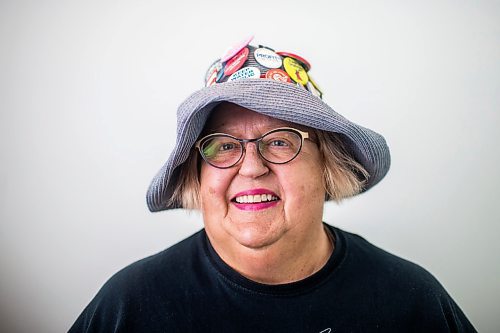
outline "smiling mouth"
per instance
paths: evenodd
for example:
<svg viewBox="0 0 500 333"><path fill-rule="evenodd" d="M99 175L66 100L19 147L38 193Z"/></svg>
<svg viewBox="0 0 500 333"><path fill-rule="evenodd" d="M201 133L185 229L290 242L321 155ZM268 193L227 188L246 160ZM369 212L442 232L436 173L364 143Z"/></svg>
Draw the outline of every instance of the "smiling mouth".
<svg viewBox="0 0 500 333"><path fill-rule="evenodd" d="M269 194L258 194L254 195L246 195L238 196L234 198L230 201L240 203L263 203L277 201L279 200L279 197Z"/></svg>

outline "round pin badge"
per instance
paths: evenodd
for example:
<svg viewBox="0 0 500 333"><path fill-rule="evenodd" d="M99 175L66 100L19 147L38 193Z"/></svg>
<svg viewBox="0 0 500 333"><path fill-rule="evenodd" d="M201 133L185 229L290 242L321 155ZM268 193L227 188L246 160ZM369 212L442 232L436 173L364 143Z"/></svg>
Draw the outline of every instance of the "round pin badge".
<svg viewBox="0 0 500 333"><path fill-rule="evenodd" d="M208 87L216 83L217 77L217 75L218 73L216 69L211 76L207 79L206 83L206 87Z"/></svg>
<svg viewBox="0 0 500 333"><path fill-rule="evenodd" d="M304 68L303 68L299 62L294 59L289 57L285 57L283 60L283 63L285 70L290 77L296 82L304 86L307 84L308 80L308 75Z"/></svg>
<svg viewBox="0 0 500 333"><path fill-rule="evenodd" d="M230 48L223 54L221 58L221 62L225 62L233 57L244 48L253 40L254 36L249 36L242 41Z"/></svg>
<svg viewBox="0 0 500 333"><path fill-rule="evenodd" d="M311 92L311 94L319 98L321 98L321 94L312 84L310 80L308 83L307 81L306 87L309 92Z"/></svg>
<svg viewBox="0 0 500 333"><path fill-rule="evenodd" d="M271 69L265 73L265 78L270 79L276 80L277 81L290 83L292 82L288 74L284 71L280 69Z"/></svg>
<svg viewBox="0 0 500 333"><path fill-rule="evenodd" d="M205 84L207 87L215 83L219 72L221 71L222 67L222 65L220 61L218 60L211 65L209 69L206 73L205 80Z"/></svg>
<svg viewBox="0 0 500 333"><path fill-rule="evenodd" d="M212 63L208 69L205 74L205 82L207 81L210 76L211 76L214 71L214 70L222 68L222 64L221 64L220 60L216 60L216 61Z"/></svg>
<svg viewBox="0 0 500 333"><path fill-rule="evenodd" d="M259 68L255 67L244 67L231 75L228 80L228 82L233 81L238 81L236 80L255 78L260 78L260 72Z"/></svg>
<svg viewBox="0 0 500 333"><path fill-rule="evenodd" d="M216 83L222 82L221 81L224 77L224 69L223 71L224 66L221 66L221 68L218 72L217 76L216 77Z"/></svg>
<svg viewBox="0 0 500 333"><path fill-rule="evenodd" d="M323 93L322 91L314 80L309 76L309 81L314 89L317 91L318 95L318 97L322 98Z"/></svg>
<svg viewBox="0 0 500 333"><path fill-rule="evenodd" d="M283 57L288 57L292 58L296 60L304 67L306 71L309 71L311 68L311 66L309 62L305 59L304 58L292 53L288 52L275 52L279 55Z"/></svg>
<svg viewBox="0 0 500 333"><path fill-rule="evenodd" d="M224 69L224 74L225 76L229 76L231 75L241 68L247 59L249 54L249 49L245 47L232 58L227 61L225 66Z"/></svg>
<svg viewBox="0 0 500 333"><path fill-rule="evenodd" d="M254 57L258 63L265 67L270 68L280 68L282 65L282 60L281 56L280 56L270 49L261 47L261 48L256 49L254 52Z"/></svg>

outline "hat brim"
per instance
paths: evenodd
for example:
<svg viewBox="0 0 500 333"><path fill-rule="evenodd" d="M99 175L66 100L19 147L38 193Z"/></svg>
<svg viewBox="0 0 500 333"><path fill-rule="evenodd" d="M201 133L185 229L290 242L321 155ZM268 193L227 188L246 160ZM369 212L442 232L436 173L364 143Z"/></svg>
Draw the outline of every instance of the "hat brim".
<svg viewBox="0 0 500 333"><path fill-rule="evenodd" d="M236 104L264 115L329 132L341 134L348 151L365 169L369 175L363 191L367 191L379 182L388 172L390 165L390 152L384 138L378 133L349 121L344 117L336 112L319 98L314 96L306 90L293 84L264 79L248 79L217 84L202 89L194 93L179 106L177 114L177 139L175 147L167 161L153 179L147 192L147 202L149 209L153 212L183 207L178 203L168 204L170 199L177 185L180 167L187 159L191 150L200 134L211 111L218 104L224 101Z"/></svg>

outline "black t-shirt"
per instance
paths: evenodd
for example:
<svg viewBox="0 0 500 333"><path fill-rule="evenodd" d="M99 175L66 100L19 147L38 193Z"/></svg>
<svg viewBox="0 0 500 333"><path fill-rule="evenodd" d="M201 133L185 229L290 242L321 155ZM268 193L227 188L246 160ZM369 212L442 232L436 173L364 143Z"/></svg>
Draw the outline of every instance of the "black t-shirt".
<svg viewBox="0 0 500 333"><path fill-rule="evenodd" d="M102 288L70 329L70 333L79 332L296 332L313 333L344 332L475 332L474 328L457 305L433 276L421 267L390 254L372 245L361 237L327 225L333 233L335 240L335 249L331 257L323 268L308 278L297 282L279 285L266 285L254 282L239 274L221 260L210 244L204 230L157 254L134 263L114 275Z"/></svg>

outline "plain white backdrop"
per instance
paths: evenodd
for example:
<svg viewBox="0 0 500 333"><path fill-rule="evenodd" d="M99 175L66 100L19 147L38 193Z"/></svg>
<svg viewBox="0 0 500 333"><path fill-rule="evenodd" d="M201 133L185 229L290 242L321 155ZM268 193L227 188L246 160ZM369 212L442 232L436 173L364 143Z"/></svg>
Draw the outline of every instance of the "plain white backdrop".
<svg viewBox="0 0 500 333"><path fill-rule="evenodd" d="M500 3L496 1L249 1L245 2L197 1L0 1L0 332L65 332L105 281L116 271L134 261L164 249L202 227L201 216L180 210L151 214L146 208L145 193L150 180L166 159L175 141L176 108L189 94L202 87L205 70L228 47L249 35L255 35L254 43L298 53L312 63L311 73L325 93L325 101L346 117L383 134L392 150L392 167L386 178L369 192L340 204L327 203L324 221L359 234L380 247L424 266L439 279L480 332L500 331L498 304L500 293L499 196L500 134Z"/></svg>

